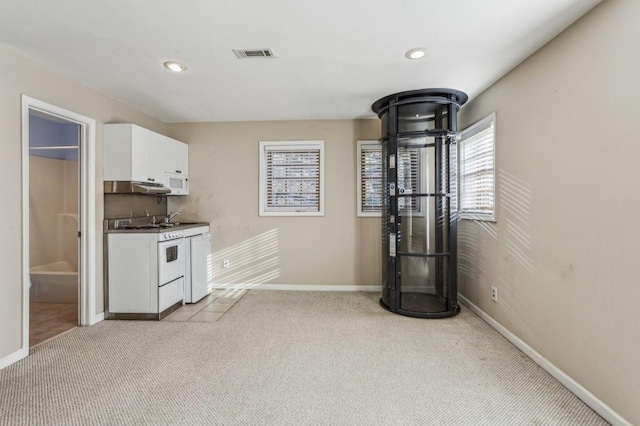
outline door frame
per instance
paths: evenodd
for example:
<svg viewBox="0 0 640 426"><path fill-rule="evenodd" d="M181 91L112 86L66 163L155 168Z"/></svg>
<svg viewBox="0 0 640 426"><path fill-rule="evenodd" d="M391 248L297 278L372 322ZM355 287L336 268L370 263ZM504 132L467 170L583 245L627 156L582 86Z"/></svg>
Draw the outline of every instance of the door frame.
<svg viewBox="0 0 640 426"><path fill-rule="evenodd" d="M80 125L79 168L80 189L78 193L79 197L80 240L79 249L79 325L92 325L102 320L102 314L96 316L96 244L95 187L96 183L95 168L96 120L28 96L22 95L22 243L23 295L23 329L22 348L23 356L27 356L29 349L29 280L30 276L29 225L30 220L29 201L29 111L34 110L70 121Z"/></svg>

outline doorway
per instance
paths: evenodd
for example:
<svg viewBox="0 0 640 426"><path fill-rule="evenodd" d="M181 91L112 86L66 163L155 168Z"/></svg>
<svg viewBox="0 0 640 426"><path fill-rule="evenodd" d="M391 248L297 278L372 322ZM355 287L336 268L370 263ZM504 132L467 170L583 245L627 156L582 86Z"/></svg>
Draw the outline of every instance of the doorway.
<svg viewBox="0 0 640 426"><path fill-rule="evenodd" d="M30 108L28 117L29 123L29 272L30 276L29 303L29 343L30 347L70 330L79 324L79 243L78 239L79 227L78 215L80 202L79 161L81 134L81 126L77 123Z"/></svg>
<svg viewBox="0 0 640 426"><path fill-rule="evenodd" d="M22 355L26 356L30 347L79 325L90 325L102 319L96 315L95 264L95 120L23 95L22 110L23 266L23 334Z"/></svg>

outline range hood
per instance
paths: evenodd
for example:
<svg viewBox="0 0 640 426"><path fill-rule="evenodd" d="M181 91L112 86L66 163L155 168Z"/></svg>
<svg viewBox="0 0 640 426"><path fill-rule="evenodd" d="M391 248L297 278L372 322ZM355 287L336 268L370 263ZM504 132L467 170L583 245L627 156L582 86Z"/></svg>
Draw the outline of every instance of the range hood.
<svg viewBox="0 0 640 426"><path fill-rule="evenodd" d="M131 181L104 181L104 194L133 194L156 195L170 194L171 190L159 183L147 183Z"/></svg>

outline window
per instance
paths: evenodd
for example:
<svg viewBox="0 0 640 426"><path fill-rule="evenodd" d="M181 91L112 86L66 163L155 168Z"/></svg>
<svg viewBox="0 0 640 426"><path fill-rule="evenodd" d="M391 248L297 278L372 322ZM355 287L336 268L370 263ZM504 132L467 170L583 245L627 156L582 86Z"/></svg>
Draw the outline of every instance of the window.
<svg viewBox="0 0 640 426"><path fill-rule="evenodd" d="M380 217L383 199L382 182L382 169L383 165L381 145L376 141L357 141L358 157L358 188L357 192L358 206L357 215L361 217ZM408 193L420 193L422 184L420 174L420 148L403 147L398 150L397 157L397 186L399 192ZM409 211L420 214L421 208L420 198L416 197L398 197L398 206L401 211Z"/></svg>
<svg viewBox="0 0 640 426"><path fill-rule="evenodd" d="M380 216L382 204L382 154L381 147L377 141L357 141L359 178L357 195L358 205L357 215L363 217Z"/></svg>
<svg viewBox="0 0 640 426"><path fill-rule="evenodd" d="M262 141L260 145L260 206L259 215L264 216L324 216L323 181L323 153L324 141Z"/></svg>
<svg viewBox="0 0 640 426"><path fill-rule="evenodd" d="M413 148L409 146L402 146L398 148L397 157L397 184L398 192L408 194L421 192L421 180L426 177L421 176L420 166L423 161L426 165L426 157L421 159L421 153L419 148ZM421 197L398 197L398 208L401 213L409 211L414 214L419 214L421 211Z"/></svg>
<svg viewBox="0 0 640 426"><path fill-rule="evenodd" d="M495 221L495 129L496 115L494 113L463 131L460 143L460 185L459 212L461 218L491 221Z"/></svg>

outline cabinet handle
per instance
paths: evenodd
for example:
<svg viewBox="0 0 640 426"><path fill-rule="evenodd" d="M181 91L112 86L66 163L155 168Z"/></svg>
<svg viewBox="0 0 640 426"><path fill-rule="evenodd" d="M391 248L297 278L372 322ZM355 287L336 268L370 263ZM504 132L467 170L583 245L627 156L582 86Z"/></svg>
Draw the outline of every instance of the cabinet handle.
<svg viewBox="0 0 640 426"><path fill-rule="evenodd" d="M180 170L176 170L176 174L177 173L181 174L181 171Z"/></svg>
<svg viewBox="0 0 640 426"><path fill-rule="evenodd" d="M151 178L148 178L148 181L155 182L155 179Z"/></svg>

